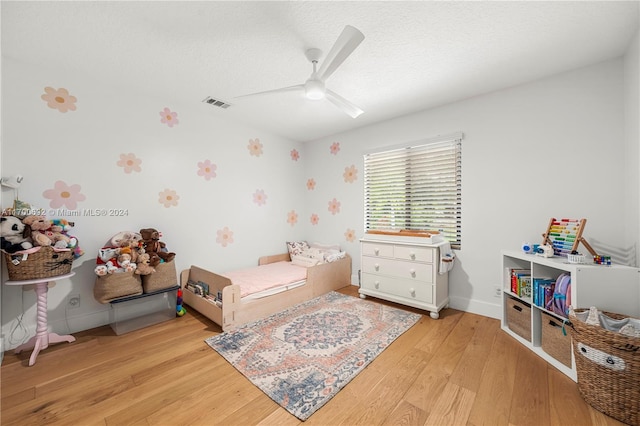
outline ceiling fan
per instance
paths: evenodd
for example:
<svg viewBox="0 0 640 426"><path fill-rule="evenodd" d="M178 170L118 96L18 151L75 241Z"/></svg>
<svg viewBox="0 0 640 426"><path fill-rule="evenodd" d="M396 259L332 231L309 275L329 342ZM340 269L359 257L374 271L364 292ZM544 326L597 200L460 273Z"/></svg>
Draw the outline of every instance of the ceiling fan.
<svg viewBox="0 0 640 426"><path fill-rule="evenodd" d="M354 119L364 112L355 105L334 92L326 88L325 82L347 58L358 46L364 39L364 35L357 29L348 24L343 30L320 67L321 68L317 69L318 62L322 55L322 50L315 48L306 50L305 55L309 61L313 64L313 71L310 77L302 84L240 96L243 97L273 93L278 93L296 91L304 92L306 98L312 100L326 99Z"/></svg>

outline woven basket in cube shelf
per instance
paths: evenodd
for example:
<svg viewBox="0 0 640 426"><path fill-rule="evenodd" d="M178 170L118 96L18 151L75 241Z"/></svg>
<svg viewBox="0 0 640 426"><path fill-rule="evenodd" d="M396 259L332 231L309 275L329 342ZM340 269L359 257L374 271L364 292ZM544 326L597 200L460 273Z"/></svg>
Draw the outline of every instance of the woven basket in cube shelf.
<svg viewBox="0 0 640 426"><path fill-rule="evenodd" d="M640 337L629 336L618 332L608 330L598 325L590 325L570 313L570 318L572 326L568 327L572 337L578 382L578 388L584 400L596 409L614 418L630 425L640 425ZM615 320L622 320L630 317L614 313L601 312L605 315ZM585 309L576 309L576 313L585 311Z"/></svg>
<svg viewBox="0 0 640 426"><path fill-rule="evenodd" d="M68 274L71 270L74 257L73 251L69 249L59 249L48 246L36 247L20 253L4 253L9 279L13 281L20 281L47 278Z"/></svg>

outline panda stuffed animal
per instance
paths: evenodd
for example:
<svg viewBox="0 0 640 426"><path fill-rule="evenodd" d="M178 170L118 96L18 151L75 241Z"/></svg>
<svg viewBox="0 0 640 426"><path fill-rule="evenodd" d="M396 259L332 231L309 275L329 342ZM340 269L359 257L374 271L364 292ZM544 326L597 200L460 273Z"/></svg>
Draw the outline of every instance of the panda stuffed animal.
<svg viewBox="0 0 640 426"><path fill-rule="evenodd" d="M18 251L25 250L33 247L32 243L29 241L29 237L24 236L26 225L18 218L14 216L0 216L0 233L1 249L8 253L14 253Z"/></svg>

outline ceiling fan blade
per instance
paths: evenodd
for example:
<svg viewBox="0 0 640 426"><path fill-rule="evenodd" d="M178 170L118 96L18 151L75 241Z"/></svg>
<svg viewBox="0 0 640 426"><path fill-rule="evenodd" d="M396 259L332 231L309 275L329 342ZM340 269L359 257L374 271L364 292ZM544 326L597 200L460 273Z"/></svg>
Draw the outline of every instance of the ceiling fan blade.
<svg viewBox="0 0 640 426"><path fill-rule="evenodd" d="M238 96L233 98L240 98L253 96L274 93L282 93L294 91L298 91L302 90L303 91L305 86L302 84L298 84L300 85L296 85L282 88L269 90L243 95Z"/></svg>
<svg viewBox="0 0 640 426"><path fill-rule="evenodd" d="M326 92L326 99L328 100L344 112L353 118L356 118L364 112L358 107L332 91L327 89Z"/></svg>
<svg viewBox="0 0 640 426"><path fill-rule="evenodd" d="M338 38L317 72L317 77L324 81L333 74L336 70L357 47L364 40L364 36L359 30L354 27L347 25Z"/></svg>

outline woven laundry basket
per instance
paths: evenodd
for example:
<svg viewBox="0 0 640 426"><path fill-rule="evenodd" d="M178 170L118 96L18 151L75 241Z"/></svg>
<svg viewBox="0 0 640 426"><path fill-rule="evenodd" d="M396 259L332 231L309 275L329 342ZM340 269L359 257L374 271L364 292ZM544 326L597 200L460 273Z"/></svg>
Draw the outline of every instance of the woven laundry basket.
<svg viewBox="0 0 640 426"><path fill-rule="evenodd" d="M4 253L9 279L13 281L19 281L36 279L54 277L70 273L74 257L73 251L69 249L60 249L47 246L39 246L19 253Z"/></svg>
<svg viewBox="0 0 640 426"><path fill-rule="evenodd" d="M585 401L598 410L622 422L632 425L640 425L640 337L627 336L618 332L608 330L598 325L589 325L570 312L570 319L572 326L567 328L571 332L578 380L578 388ZM629 317L615 313L603 312L601 313L615 320L622 320ZM583 312L587 309L576 309L576 313Z"/></svg>

